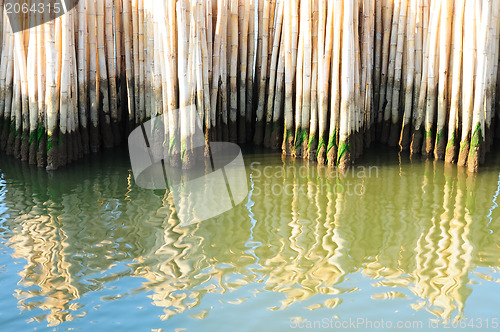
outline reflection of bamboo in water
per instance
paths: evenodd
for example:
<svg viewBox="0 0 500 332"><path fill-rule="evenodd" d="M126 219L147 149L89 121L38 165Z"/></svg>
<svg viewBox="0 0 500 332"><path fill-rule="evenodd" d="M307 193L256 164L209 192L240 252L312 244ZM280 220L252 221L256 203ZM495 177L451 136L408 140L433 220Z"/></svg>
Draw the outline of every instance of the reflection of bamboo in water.
<svg viewBox="0 0 500 332"><path fill-rule="evenodd" d="M153 192L135 188L125 182L129 170L108 170L105 163L97 166L104 171L98 174L76 172L58 182L48 181L47 173L21 168L7 159L2 161L2 170L10 177L27 185L8 185L6 201L15 203L10 212L22 209L24 216L47 215L51 217L42 222L21 220L7 222L6 227L14 230L15 236L9 243L20 257L25 257L34 268L25 268L24 275L50 291L45 296L48 309L56 313L62 312L51 301L67 306L75 297L121 277L132 275L148 279L142 289L152 289L153 304L165 307L165 318L190 309L202 303L205 294L229 292L257 280L265 281L265 290L283 293L286 298L280 307L320 294L336 295L343 292L341 284L345 275L361 268L365 276L382 278L377 286L403 287L413 284L410 290L423 299L421 305L442 317L463 310L468 294L468 275L475 263L494 266L498 260L498 249L488 232L482 213L484 206L491 207L491 197L496 189L484 176L466 177L464 173L442 175L439 164L427 163L424 170L417 165L400 165L400 175L389 168L381 172L381 178L359 180L349 175L337 181L344 184L364 183L367 194L360 197L341 193L323 184L332 184L335 178L317 174L317 169L300 167L302 163L284 163L285 172L254 179L256 188L262 190L252 198L256 204L251 208L257 222L251 235L247 207L241 206L220 218L183 228L178 227L171 197L162 198ZM44 239L48 238L40 249L43 257L51 257L60 274L70 279L63 279L66 291L58 292L54 272L38 269L41 264L32 258L34 251L21 246L35 239ZM119 274L106 270L116 262L124 262L131 268ZM273 191L263 191L275 185L274 190L283 190L283 200L276 201ZM246 244L249 238L260 247L250 250ZM390 207L399 206L387 215L381 207ZM37 295L30 290L23 294L29 299ZM105 275L98 278L92 276L96 271ZM14 227L19 223L25 227L18 231ZM30 183L39 183L40 187L31 187ZM86 210L96 211L84 217ZM51 208L44 211L44 202ZM24 280L20 287L28 286ZM61 321L69 318L57 317Z"/></svg>

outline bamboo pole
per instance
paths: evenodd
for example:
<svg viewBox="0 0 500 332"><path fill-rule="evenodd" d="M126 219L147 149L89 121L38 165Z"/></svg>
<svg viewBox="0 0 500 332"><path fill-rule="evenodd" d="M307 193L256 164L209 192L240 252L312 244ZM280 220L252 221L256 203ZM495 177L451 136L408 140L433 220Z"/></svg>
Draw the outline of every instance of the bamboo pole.
<svg viewBox="0 0 500 332"><path fill-rule="evenodd" d="M12 126L11 119L12 94L13 84L13 50L14 46L13 41L13 36L10 25L7 20L4 20L4 31L6 31L6 35L3 39L2 56L1 67L6 69L1 71L0 72L0 108L3 114L3 124L0 128L0 151L6 151L8 136Z"/></svg>
<svg viewBox="0 0 500 332"><path fill-rule="evenodd" d="M298 44L296 64L295 75L295 110L294 108L295 126L294 142L293 151L293 156L301 158L302 156L302 113L303 109L302 107L304 88L303 90L303 85L304 53L304 40L306 20L300 20L300 25L298 35Z"/></svg>
<svg viewBox="0 0 500 332"><path fill-rule="evenodd" d="M111 85L110 84L111 76L108 75L107 60L106 61L105 19L104 15L105 5L104 0L96 0L96 23L97 45L97 52L99 80L99 109L101 109L100 116L100 127L102 138L102 143L105 148L111 148L114 144L111 122L112 115L110 114L111 106L117 99L110 100L110 96L112 93L110 90Z"/></svg>
<svg viewBox="0 0 500 332"><path fill-rule="evenodd" d="M485 118L484 99L486 97L486 84L488 74L486 68L487 68L489 51L487 46L490 36L490 31L489 27L491 23L492 2L484 1L481 16L481 26L478 32L477 69L477 76L475 82L474 97L473 116L472 121L473 127L469 153L467 163L468 172L477 172L479 166L481 150L484 148Z"/></svg>
<svg viewBox="0 0 500 332"><path fill-rule="evenodd" d="M344 9L343 7L344 3L340 0L334 0L334 11L335 15L334 19L333 38L333 48L332 52L333 56L331 73L332 77L331 90L331 107L330 111L331 115L330 119L329 138L327 148L327 158L329 166L333 166L338 164L338 143L340 124L340 119L341 115L340 111L341 107L340 89L341 79L341 70L340 66L341 62L341 52L343 52L344 43L343 36L344 16L343 18Z"/></svg>
<svg viewBox="0 0 500 332"><path fill-rule="evenodd" d="M443 26L440 32L440 37L439 78L439 88L437 116L436 142L435 143L434 155L436 160L443 160L444 158L447 141L446 137L445 126L448 110L448 99L446 94L448 89L448 71L450 60L450 52L451 48L453 5L454 1L448 0L444 0L442 6L442 12L441 23Z"/></svg>
<svg viewBox="0 0 500 332"><path fill-rule="evenodd" d="M394 1L388 0L384 0L383 13L383 31L382 54L381 83L379 98L378 112L377 117L378 137L382 142L382 135L384 123L384 111L386 103L386 95L388 88L387 86L388 82L389 60L389 54L391 46L391 31L393 16ZM396 20L396 17L393 19Z"/></svg>
<svg viewBox="0 0 500 332"><path fill-rule="evenodd" d="M280 107L274 104L275 98L275 89L277 89L277 73L279 49L280 46L283 15L283 1L278 0L278 4L276 22L276 29L274 29L274 36L272 46L272 51L270 59L270 66L268 90L267 98L265 127L264 140L264 146L271 147L271 135L276 122L276 118L273 122L273 107Z"/></svg>
<svg viewBox="0 0 500 332"><path fill-rule="evenodd" d="M243 3L243 19L239 45L240 47L239 53L240 61L239 99L238 132L238 143L242 144L246 142L246 125L245 121L246 115L246 96L248 68L252 69L252 65L248 66L248 42L249 34L250 6L249 0L240 0L240 9ZM251 39L249 43L254 43Z"/></svg>
<svg viewBox="0 0 500 332"><path fill-rule="evenodd" d="M99 152L101 146L100 131L99 106L100 92L97 68L98 64L97 57L97 43L96 20L95 4L93 0L87 0L88 15L89 47L89 90L90 112L90 118L91 122L90 131L90 148L93 153Z"/></svg>
<svg viewBox="0 0 500 332"><path fill-rule="evenodd" d="M313 1L307 1L303 6L301 12L305 16L301 19L304 23L303 49L304 47L303 62L303 98L301 115L302 115L300 132L301 154L306 158L309 144L309 138L311 119L311 84L313 48L312 41L312 29L313 31L312 17Z"/></svg>
<svg viewBox="0 0 500 332"><path fill-rule="evenodd" d="M38 94L37 98L38 104L38 122L39 122L37 130L37 167L47 167L47 134L46 130L47 126L46 105L46 72L45 31L45 27L41 25L42 21L45 21L48 15L46 12L41 15L37 15L37 43L40 47L37 48L37 68L38 72L37 79Z"/></svg>
<svg viewBox="0 0 500 332"><path fill-rule="evenodd" d="M344 3L344 28L342 38L343 43L342 50L342 81L341 104L339 136L339 145L337 161L338 168L342 171L346 169L351 164L351 156L350 145L352 137L351 130L350 118L354 116L355 108L355 93L354 89L355 61L355 54L354 35L355 33L353 16L355 15L354 4L351 0Z"/></svg>
<svg viewBox="0 0 500 332"><path fill-rule="evenodd" d="M319 124L317 162L324 165L326 161L327 145L328 138L326 137L328 125L327 117L328 111L328 104L330 73L332 53L333 44L334 4L329 2L326 10L327 1L320 0L319 37L318 35L319 53L319 62L318 60L319 70L318 75L319 85L318 89L319 93L318 108L318 120ZM326 22L322 13L327 10L328 12ZM323 32L323 25L326 24L326 25Z"/></svg>
<svg viewBox="0 0 500 332"><path fill-rule="evenodd" d="M248 46L248 57L247 82L246 105L245 110L246 114L245 121L246 141L249 142L253 139L254 134L254 130L255 112L253 107L254 101L253 93L254 89L255 71L256 46L255 37L255 14L256 10L255 3L256 0L249 0L249 13L250 11L249 20L249 34L248 39L250 42Z"/></svg>
<svg viewBox="0 0 500 332"><path fill-rule="evenodd" d="M262 34L259 32L260 47L257 48L260 50L258 58L261 61L257 63L259 76L258 74L259 83L258 94L259 96L257 105L256 120L254 140L253 139L254 144L258 146L262 145L264 138L265 118L264 120L265 106L266 83L267 77L268 49L269 30L263 28L269 26L269 0L263 0L262 16L262 28L263 26Z"/></svg>
<svg viewBox="0 0 500 332"><path fill-rule="evenodd" d="M57 169L59 162L57 144L58 146L58 135L59 133L57 125L58 117L59 96L57 92L57 54L55 42L55 21L49 21L45 26L45 46L47 63L46 61L46 95L47 129L47 170L53 170Z"/></svg>
<svg viewBox="0 0 500 332"><path fill-rule="evenodd" d="M401 82L402 78L402 71L403 51L406 35L405 33L407 29L407 18L408 0L401 0L400 14L399 17L397 43L395 65L394 81L393 85L392 100L392 115L390 127L389 141L389 146L396 146L399 141L401 124L399 118L399 113L400 91L402 86ZM414 53L413 49L411 53Z"/></svg>
<svg viewBox="0 0 500 332"><path fill-rule="evenodd" d="M429 53L428 68L426 108L425 119L425 140L422 149L422 154L429 157L433 151L434 146L433 133L432 131L434 122L436 103L436 91L438 87L438 82L436 79L437 70L436 69L439 60L437 52L439 36L440 21L442 6L440 2L436 2L436 10L430 14L434 16L432 20L433 24L430 25L429 46Z"/></svg>
<svg viewBox="0 0 500 332"><path fill-rule="evenodd" d="M418 100L415 99L416 107L413 118L413 127L412 142L410 148L412 155L420 154L422 145L423 133L423 125L425 112L427 91L428 75L429 49L430 40L428 30L428 20L426 20L427 14L424 6L424 13L423 26L422 30L424 43L423 57L422 72L422 77L418 93L417 92ZM434 2L433 12L439 4L438 2ZM432 15L433 19L436 19L437 15Z"/></svg>
<svg viewBox="0 0 500 332"><path fill-rule="evenodd" d="M309 138L307 144L307 151L308 159L312 161L316 161L318 138L317 134L318 132L318 66L319 68L318 59L320 50L318 46L319 14L318 0L315 0L313 5L312 22L311 29L312 27L312 62L311 87L310 98L311 102L310 111L310 119ZM324 50L321 50L321 54L323 54Z"/></svg>
<svg viewBox="0 0 500 332"><path fill-rule="evenodd" d="M31 29L29 39L29 45L27 59L28 96L29 100L29 144L28 150L29 158L29 162L32 166L37 164L37 132L39 116L38 111L38 71L36 57L38 48L37 41L39 30L38 26ZM32 14L30 20L36 18Z"/></svg>
<svg viewBox="0 0 500 332"><path fill-rule="evenodd" d="M294 129L293 104L292 96L293 92L293 51L292 34L293 36L292 27L293 22L292 15L292 1L285 1L284 6L284 27L285 35L284 33L285 41L284 45L285 47L285 94L284 121L285 123L283 143L283 150L286 155L291 155L293 150L293 141L294 137L293 132Z"/></svg>
<svg viewBox="0 0 500 332"><path fill-rule="evenodd" d="M407 55L408 69L406 81L406 92L404 100L404 111L400 137L399 144L401 151L407 150L410 143L411 123L413 103L413 95L417 93L418 84L415 77L416 67L416 58L418 57L416 54L416 22L418 18L418 0L410 0L409 11L409 15L407 34L407 38L408 46Z"/></svg>
<svg viewBox="0 0 500 332"><path fill-rule="evenodd" d="M390 36L389 61L387 76L387 90L384 99L385 106L382 127L382 133L380 139L382 143L388 143L390 133L393 97L395 81L396 58L398 49L398 36L400 17L401 2L406 0L394 0L394 7L392 24Z"/></svg>
<svg viewBox="0 0 500 332"><path fill-rule="evenodd" d="M238 40L239 36L238 25L238 0L231 0L231 12L230 25L231 35L230 44L231 48L230 73L230 113L229 115L230 119L229 130L230 136L229 138L231 142L238 142L238 97L237 80L238 58Z"/></svg>
<svg viewBox="0 0 500 332"><path fill-rule="evenodd" d="M285 90L285 29L286 28L282 27L280 47L279 55L278 57L279 61L277 70L276 87L274 103L273 110L273 122L271 132L271 137L270 148L276 150L280 148L282 144L283 126L283 106Z"/></svg>
<svg viewBox="0 0 500 332"><path fill-rule="evenodd" d="M452 72L453 70L452 91L450 105L448 128L448 141L446 149L445 162L452 163L456 162L458 147L456 143L458 131L460 104L462 64L463 48L463 36L465 4L465 0L460 0L455 3L455 17L453 33L454 46L453 49L453 63Z"/></svg>
<svg viewBox="0 0 500 332"><path fill-rule="evenodd" d="M80 1L78 4L78 76L78 103L81 135L82 139L83 152L87 155L90 151L89 136L87 124L88 120L88 105L87 101L88 97L88 63L87 59L88 45L88 41L87 18L86 14L85 1Z"/></svg>
<svg viewBox="0 0 500 332"><path fill-rule="evenodd" d="M115 48L114 40L115 41L113 33L113 0L105 0L105 41L106 63L108 75L109 90L109 103L111 127L113 140L115 146L121 143L121 134L119 128L118 103L117 73L117 65L119 62L116 55L116 52L119 48L118 43Z"/></svg>

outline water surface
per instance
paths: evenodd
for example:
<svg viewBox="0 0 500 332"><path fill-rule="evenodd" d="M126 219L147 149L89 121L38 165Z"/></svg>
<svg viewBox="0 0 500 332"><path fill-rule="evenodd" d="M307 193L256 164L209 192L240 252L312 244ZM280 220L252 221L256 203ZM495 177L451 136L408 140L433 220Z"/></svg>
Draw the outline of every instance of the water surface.
<svg viewBox="0 0 500 332"><path fill-rule="evenodd" d="M443 163L410 158L385 150L369 152L348 174L342 175L303 161L284 159L278 154L250 151L245 154L250 192L244 203L219 217L186 227L179 227L171 197L164 192L141 189L134 184L126 151L119 150L54 173L49 173L0 155L0 325L3 330L65 330L196 331L286 331L304 327L319 330L344 326L348 330L383 330L404 323L407 330L428 331L432 323L443 329L462 323L463 330L500 329L500 207L500 154L490 154L487 163L478 175L469 175L461 169Z"/></svg>

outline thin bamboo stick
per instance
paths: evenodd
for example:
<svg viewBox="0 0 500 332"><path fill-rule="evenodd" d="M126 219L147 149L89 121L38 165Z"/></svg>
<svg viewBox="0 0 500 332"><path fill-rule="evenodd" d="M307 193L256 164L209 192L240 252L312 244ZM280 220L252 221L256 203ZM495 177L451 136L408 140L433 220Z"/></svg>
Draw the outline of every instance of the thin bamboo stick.
<svg viewBox="0 0 500 332"><path fill-rule="evenodd" d="M230 42L231 44L230 76L230 122L229 126L230 140L232 142L237 142L238 140L238 103L237 75L238 63L238 40L239 36L238 25L238 0L231 0L231 12L230 23L231 37Z"/></svg>
<svg viewBox="0 0 500 332"><path fill-rule="evenodd" d="M491 39L489 26L493 23L491 21L492 3L484 1L481 16L481 26L478 32L477 69L477 76L475 82L473 116L472 121L473 127L469 153L467 161L467 167L469 172L477 172L479 165L481 151L484 147L485 119L484 104L484 99L486 97L486 86L488 73L486 69L488 62L488 41L490 37Z"/></svg>
<svg viewBox="0 0 500 332"><path fill-rule="evenodd" d="M408 0L401 0L400 14L399 17L396 56L393 88L392 97L392 113L389 138L389 146L396 146L399 141L401 124L399 118L400 91L402 86L401 82L402 78L402 72L403 50L406 36L407 24L407 18ZM414 53L413 49L411 53Z"/></svg>
<svg viewBox="0 0 500 332"><path fill-rule="evenodd" d="M342 39L343 43L342 50L342 84L340 121L339 140L339 147L337 161L338 168L343 171L351 164L351 153L350 148L351 138L350 117L353 117L355 112L355 93L354 88L355 64L355 54L354 35L355 33L353 16L355 15L354 4L351 0L344 3L344 27Z"/></svg>
<svg viewBox="0 0 500 332"><path fill-rule="evenodd" d="M268 90L267 102L266 111L265 130L264 139L264 146L271 147L271 137L273 129L274 124L273 119L273 111L275 95L275 88L277 88L277 75L278 59L280 43L282 32L281 34L283 15L283 1L278 0L277 16L276 21L276 27L274 36L273 40L271 57Z"/></svg>
<svg viewBox="0 0 500 332"><path fill-rule="evenodd" d="M238 143L242 144L246 142L246 125L245 121L246 113L246 106L247 72L249 67L253 67L248 65L248 42L249 34L250 6L249 0L240 0L240 9L243 3L243 19L239 45L240 45L239 55L240 59L240 70L239 93L239 105L238 128ZM254 43L251 39L249 43Z"/></svg>
<svg viewBox="0 0 500 332"><path fill-rule="evenodd" d="M464 25L465 0L460 0L455 3L455 17L453 33L454 44L453 53L453 65L452 69L453 73L452 90L450 105L448 128L448 141L446 151L445 161L449 163L454 163L456 160L458 150L457 139L458 131L458 126L460 106L461 83L463 47L463 39L464 35L463 31Z"/></svg>
<svg viewBox="0 0 500 332"><path fill-rule="evenodd" d="M382 143L387 143L389 139L391 123L393 96L395 81L394 82L395 76L396 59L398 47L398 36L400 17L401 2L406 0L394 0L394 7L392 25L390 37L389 62L387 76L387 90L384 98L383 95L384 104L385 104L382 128L382 133L380 139Z"/></svg>
<svg viewBox="0 0 500 332"><path fill-rule="evenodd" d="M284 33L285 41L284 45L285 47L285 96L284 119L285 123L283 143L283 150L286 155L291 155L293 150L293 141L294 137L293 132L294 128L293 105L292 95L293 93L293 51L292 34L293 36L292 27L293 22L292 15L292 5L291 1L285 1L284 6L284 27L285 35Z"/></svg>
<svg viewBox="0 0 500 332"><path fill-rule="evenodd" d="M333 43L333 32L334 16L333 11L334 7L334 3L328 3L328 8L326 9L327 2L323 0L320 0L320 17L319 28L320 30L318 39L319 47L319 70L318 77L319 83L318 117L319 127L317 161L321 164L325 164L326 161L327 145L328 140L327 135L328 122L327 118L328 112L328 104L330 73L332 53ZM325 29L322 31L325 19L322 14L322 12L328 10ZM324 48L323 55L321 51L323 42L324 40Z"/></svg>
<svg viewBox="0 0 500 332"><path fill-rule="evenodd" d="M433 22L430 26L429 43L429 56L427 74L428 75L427 82L427 95L426 102L425 125L425 139L422 148L422 154L428 156L433 152L433 143L434 143L432 130L434 122L436 103L436 91L438 87L438 82L436 79L438 60L437 48L438 46L441 12L442 6L440 2L436 2L436 10L430 14L434 17L430 20Z"/></svg>
<svg viewBox="0 0 500 332"><path fill-rule="evenodd" d="M327 148L327 155L328 165L331 166L337 165L338 161L338 143L340 124L340 120L341 98L340 99L341 70L340 66L341 62L341 52L343 52L343 28L344 24L343 17L344 8L343 7L344 3L340 0L334 0L334 11L333 46L332 54L333 54L331 74L332 75L331 92L331 107L330 111L331 115L330 119L329 138Z"/></svg>
<svg viewBox="0 0 500 332"><path fill-rule="evenodd" d="M112 107L109 105L114 103L117 99L110 100L110 81L111 77L108 74L106 55L105 18L104 16L105 6L104 0L96 0L96 22L97 44L97 56L99 68L99 107L102 111L100 113L100 126L103 144L104 148L110 148L114 146L114 141L111 124L111 116L110 111Z"/></svg>
<svg viewBox="0 0 500 332"><path fill-rule="evenodd" d="M440 32L440 39L439 78L439 90L437 116L437 128L434 155L436 160L443 160L444 158L447 141L446 137L445 126L448 110L448 102L446 94L448 89L448 71L450 60L451 41L452 33L452 27L453 5L454 1L448 0L444 0L442 6L442 18L441 18L443 26Z"/></svg>
<svg viewBox="0 0 500 332"><path fill-rule="evenodd" d="M312 58L311 91L310 95L311 95L310 119L309 138L307 144L307 151L308 159L312 161L316 161L318 141L318 90L318 58L319 58L318 54L320 50L318 46L319 14L318 0L315 0L313 5L312 22ZM325 53L321 50L321 54Z"/></svg>
<svg viewBox="0 0 500 332"><path fill-rule="evenodd" d="M264 124L265 100L266 89L267 69L268 48L269 29L263 29L262 34L259 33L261 41L261 46L258 59L261 59L257 66L260 67L258 78L259 78L259 97L257 107L255 131L254 140L253 139L254 144L258 146L262 145L264 137L264 130L265 122ZM267 27L269 23L269 0L264 0L263 3L262 16L263 14L262 23L262 27Z"/></svg>

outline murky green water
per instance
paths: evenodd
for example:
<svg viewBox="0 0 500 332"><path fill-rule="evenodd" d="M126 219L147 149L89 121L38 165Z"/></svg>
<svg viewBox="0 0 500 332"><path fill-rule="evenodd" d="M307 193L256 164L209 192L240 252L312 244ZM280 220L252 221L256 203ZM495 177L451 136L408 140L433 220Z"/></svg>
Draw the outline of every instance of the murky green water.
<svg viewBox="0 0 500 332"><path fill-rule="evenodd" d="M466 331L482 329L500 330L500 177L500 154L489 156L490 161L476 177L440 163L409 159L388 151L375 151L366 155L349 174L342 176L303 162L283 161L280 155L254 152L245 155L251 192L245 203L219 217L186 227L179 227L170 198L162 192L140 189L134 184L126 151L118 151L51 174L2 156L0 162L0 325L2 331L44 330L211 331L283 331L309 327L313 330L344 328L348 330L404 330L426 331L438 324L440 329L457 326Z"/></svg>

